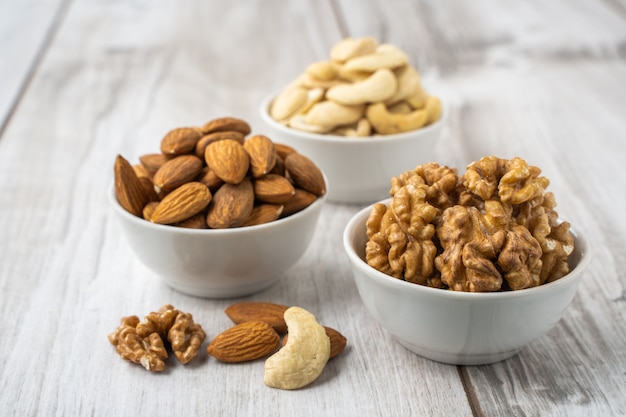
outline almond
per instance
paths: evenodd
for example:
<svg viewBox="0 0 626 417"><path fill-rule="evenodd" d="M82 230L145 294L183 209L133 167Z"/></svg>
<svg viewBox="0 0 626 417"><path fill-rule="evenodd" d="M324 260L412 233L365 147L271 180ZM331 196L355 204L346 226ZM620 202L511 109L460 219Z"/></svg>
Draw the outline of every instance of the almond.
<svg viewBox="0 0 626 417"><path fill-rule="evenodd" d="M188 127L181 127L169 131L162 139L160 148L162 153L165 155L182 155L191 153L194 151L196 144L202 136L202 134L199 129Z"/></svg>
<svg viewBox="0 0 626 417"><path fill-rule="evenodd" d="M277 153L283 160L290 154L296 152L296 150L292 147L288 145L281 143L274 142L274 146Z"/></svg>
<svg viewBox="0 0 626 417"><path fill-rule="evenodd" d="M195 147L195 155L200 158L204 158L205 152L206 147L211 143L221 140L229 139L234 140L238 142L243 145L245 140L245 136L241 132L233 131L218 131L220 132L215 132L204 135L197 143Z"/></svg>
<svg viewBox="0 0 626 417"><path fill-rule="evenodd" d="M160 201L160 199L158 195L154 189L154 187L153 183L151 179L146 177L140 177L139 179L141 183L144 190L144 193L148 202L156 202Z"/></svg>
<svg viewBox="0 0 626 417"><path fill-rule="evenodd" d="M275 303L265 302L239 302L231 305L225 309L225 314L236 324L257 320L269 323L275 330L278 334L284 334L287 330L287 326L284 319L284 312L289 308L287 306Z"/></svg>
<svg viewBox="0 0 626 417"><path fill-rule="evenodd" d="M214 171L216 175L226 183L237 184L242 181L248 171L250 162L249 157L242 145L234 140L227 139L211 143L205 148L205 159L208 166Z"/></svg>
<svg viewBox="0 0 626 417"><path fill-rule="evenodd" d="M324 326L326 333L330 340L330 352L329 359L333 358L340 354L345 348L347 344L347 338L338 331L330 327ZM282 346L283 346L287 343L288 337L288 333L283 337Z"/></svg>
<svg viewBox="0 0 626 417"><path fill-rule="evenodd" d="M295 189L289 180L282 176L275 174L268 174L255 180L254 185L254 192L257 200L268 203L279 204L283 204L290 200L295 195Z"/></svg>
<svg viewBox="0 0 626 417"><path fill-rule="evenodd" d="M153 201L148 203L147 203L144 208L142 213L144 219L150 221L151 218L154 211L159 204L159 202L157 201Z"/></svg>
<svg viewBox="0 0 626 417"><path fill-rule="evenodd" d="M144 206L148 202L148 198L144 190L142 183L129 162L123 156L117 155L114 167L114 177L116 197L121 206L130 213L141 218Z"/></svg>
<svg viewBox="0 0 626 417"><path fill-rule="evenodd" d="M286 217L302 210L307 207L311 204L317 199L316 195L304 190L295 187L295 191L293 197L285 203L283 205L283 211L282 216Z"/></svg>
<svg viewBox="0 0 626 417"><path fill-rule="evenodd" d="M261 204L254 207L252 212L248 219L241 226L250 226L262 224L274 221L278 219L281 215L283 210L283 206L278 204Z"/></svg>
<svg viewBox="0 0 626 417"><path fill-rule="evenodd" d="M167 195L163 199L155 209L150 219L152 222L160 224L171 224L183 221L191 217L204 210L211 200L211 194L208 188L204 184L197 182L189 182L182 185Z"/></svg>
<svg viewBox="0 0 626 417"><path fill-rule="evenodd" d="M277 155L272 141L267 137L263 135L254 135L247 140L243 145L250 158L250 165L252 176L257 179L271 171L276 163Z"/></svg>
<svg viewBox="0 0 626 417"><path fill-rule="evenodd" d="M177 188L183 184L194 180L201 171L203 166L202 160L193 155L182 155L169 160L162 165L154 175L153 180L156 192L162 191L169 192Z"/></svg>
<svg viewBox="0 0 626 417"><path fill-rule="evenodd" d="M183 221L176 224L176 226L185 228L196 229L207 229L208 227L206 220L206 216L204 212L201 212Z"/></svg>
<svg viewBox="0 0 626 417"><path fill-rule="evenodd" d="M170 159L163 154L148 154L140 156L139 160L142 166L152 175L154 175L162 165Z"/></svg>
<svg viewBox="0 0 626 417"><path fill-rule="evenodd" d="M144 166L140 164L137 164L132 166L135 173L139 178L144 178L151 179L152 175Z"/></svg>
<svg viewBox="0 0 626 417"><path fill-rule="evenodd" d="M326 191L324 178L320 169L307 157L299 153L290 153L284 160L286 170L291 178L297 186L318 196L323 195Z"/></svg>
<svg viewBox="0 0 626 417"><path fill-rule="evenodd" d="M236 118L230 117L222 117L210 121L205 124L201 129L204 135L211 133L221 131L236 131L242 133L245 137L251 132L251 128L246 121Z"/></svg>
<svg viewBox="0 0 626 417"><path fill-rule="evenodd" d="M252 212L254 204L254 193L252 184L249 179L244 179L240 184L232 184L226 183L219 188L215 193L212 202L209 206L207 216L207 223L209 227L217 229L235 227L241 226L250 216Z"/></svg>
<svg viewBox="0 0 626 417"><path fill-rule="evenodd" d="M249 361L262 358L272 353L280 345L280 337L272 327L268 323L261 321L249 321L244 323L238 324L219 334L207 347L208 354L223 362L235 363Z"/></svg>
<svg viewBox="0 0 626 417"><path fill-rule="evenodd" d="M199 175L197 181L201 182L207 186L211 191L211 192L215 192L225 182L219 178L211 168L205 166Z"/></svg>

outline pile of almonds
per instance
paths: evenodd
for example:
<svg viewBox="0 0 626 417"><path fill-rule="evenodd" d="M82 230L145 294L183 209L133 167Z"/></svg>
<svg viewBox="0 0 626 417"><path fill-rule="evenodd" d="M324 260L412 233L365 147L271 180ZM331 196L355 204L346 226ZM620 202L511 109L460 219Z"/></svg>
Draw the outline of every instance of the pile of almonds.
<svg viewBox="0 0 626 417"><path fill-rule="evenodd" d="M264 135L250 135L251 129L246 121L232 117L223 117L212 120L200 127L179 127L168 132L161 141L160 153L146 154L139 158L140 163L133 166L122 155L117 156L114 169L116 197L123 208L130 213L154 223L199 229L214 228L230 228L262 224L288 216L305 208L326 192L324 177L319 168L308 158L287 145L275 143Z"/></svg>

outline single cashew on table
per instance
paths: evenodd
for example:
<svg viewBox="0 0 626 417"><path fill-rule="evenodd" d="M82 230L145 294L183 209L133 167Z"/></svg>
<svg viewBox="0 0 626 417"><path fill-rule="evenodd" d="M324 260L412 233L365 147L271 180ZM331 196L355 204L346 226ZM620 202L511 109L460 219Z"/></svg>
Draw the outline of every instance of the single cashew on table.
<svg viewBox="0 0 626 417"><path fill-rule="evenodd" d="M292 128L313 133L360 137L393 134L416 130L433 123L441 117L442 109L440 99L424 91L418 71L409 62L408 56L396 46L389 44L380 44L374 37L346 38L334 45L330 52L330 59L313 63L298 78L283 89L274 99L269 110L270 116L280 123Z"/></svg>
<svg viewBox="0 0 626 417"><path fill-rule="evenodd" d="M412 283L456 291L483 292L526 289L557 280L569 272L568 257L573 252L574 242L569 222L559 221L553 192L546 192L550 180L542 176L539 168L529 165L522 158L502 159L493 156L487 156L468 165L465 173L460 177L455 169L433 163L421 165L392 179L390 193L392 197L388 206L381 203L374 205L367 220L366 260L369 265L386 274Z"/></svg>
<svg viewBox="0 0 626 417"><path fill-rule="evenodd" d="M116 347L116 351L122 358L131 362L140 364L148 371L162 371L165 367L165 361L168 357L165 341L169 342L172 351L181 363L185 364L196 358L201 345L207 336L201 326L193 321L192 315L176 309L171 305L165 305L156 312L152 312L146 316L142 323L137 316L130 316L122 318L120 326L108 336L110 343Z"/></svg>

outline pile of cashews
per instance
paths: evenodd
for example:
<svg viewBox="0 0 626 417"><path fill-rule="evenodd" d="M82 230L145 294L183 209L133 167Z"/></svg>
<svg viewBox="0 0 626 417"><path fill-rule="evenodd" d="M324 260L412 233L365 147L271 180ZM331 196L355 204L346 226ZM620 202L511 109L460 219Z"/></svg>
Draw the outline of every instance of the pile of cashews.
<svg viewBox="0 0 626 417"><path fill-rule="evenodd" d="M312 63L298 78L282 90L273 100L269 109L270 117L291 128L312 133L362 137L366 136L395 134L419 129L438 120L442 112L440 99L427 93L422 87L419 74L409 62L408 57L402 50L391 44L381 44L373 37L346 38L334 45L330 52L330 60Z"/></svg>

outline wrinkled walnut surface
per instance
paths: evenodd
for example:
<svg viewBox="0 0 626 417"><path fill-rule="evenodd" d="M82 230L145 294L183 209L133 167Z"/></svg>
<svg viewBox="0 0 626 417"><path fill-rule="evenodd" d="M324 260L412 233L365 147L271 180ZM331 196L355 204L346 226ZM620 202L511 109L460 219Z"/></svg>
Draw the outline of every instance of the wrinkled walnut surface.
<svg viewBox="0 0 626 417"><path fill-rule="evenodd" d="M367 229L366 260L369 265L384 273L413 283L458 291L484 292L530 288L559 279L570 271L566 258L572 253L574 242L569 223L559 222L554 195L546 190L550 180L542 176L539 168L529 165L521 158L505 159L489 156L469 164L464 174L460 177L455 169L433 163L421 165L392 179L390 193L392 198L388 206L380 203L373 206L366 224Z"/></svg>
<svg viewBox="0 0 626 417"><path fill-rule="evenodd" d="M118 353L123 359L140 364L150 371L162 371L165 367L165 360L169 356L164 341L168 341L172 351L181 363L185 364L197 357L199 349L206 336L201 326L193 321L192 315L178 310L171 305L165 305L156 312L149 313L142 323L136 315L122 318L120 326L108 336L110 343L114 345Z"/></svg>

